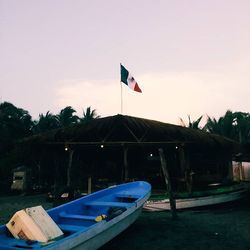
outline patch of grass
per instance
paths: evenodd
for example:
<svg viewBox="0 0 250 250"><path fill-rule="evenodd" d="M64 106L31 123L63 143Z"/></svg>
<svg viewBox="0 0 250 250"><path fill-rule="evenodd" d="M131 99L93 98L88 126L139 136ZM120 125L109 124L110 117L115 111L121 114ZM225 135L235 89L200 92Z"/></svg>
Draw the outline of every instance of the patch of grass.
<svg viewBox="0 0 250 250"><path fill-rule="evenodd" d="M184 198L183 199L187 198L202 197L210 195L214 195L218 194L229 193L233 191L238 191L242 189L243 187L244 186L237 184L239 185L232 185L222 186L215 188L210 188L200 191L195 191L191 193L187 192L180 192L175 194L175 198L178 199ZM156 191L158 192L153 192L149 200L154 201L168 199L169 197L168 193L161 191L163 192Z"/></svg>

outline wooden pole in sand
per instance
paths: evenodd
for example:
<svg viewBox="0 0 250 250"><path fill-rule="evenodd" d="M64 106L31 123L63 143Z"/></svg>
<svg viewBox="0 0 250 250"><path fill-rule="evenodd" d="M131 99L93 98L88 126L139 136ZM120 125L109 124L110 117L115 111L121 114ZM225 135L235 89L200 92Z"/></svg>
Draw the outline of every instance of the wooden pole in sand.
<svg viewBox="0 0 250 250"><path fill-rule="evenodd" d="M123 159L124 163L123 161L124 167L124 180L125 182L128 181L128 174L129 176L128 167L128 161L127 157L128 153L128 148L129 147L125 146L123 148Z"/></svg>
<svg viewBox="0 0 250 250"><path fill-rule="evenodd" d="M89 195L92 191L92 178L90 175L88 178L88 187L87 192Z"/></svg>
<svg viewBox="0 0 250 250"><path fill-rule="evenodd" d="M71 182L71 177L72 161L74 152L75 151L70 148L67 149L69 153L69 158L67 172L67 186L70 187L72 183Z"/></svg>
<svg viewBox="0 0 250 250"><path fill-rule="evenodd" d="M176 210L176 201L175 201L172 189L171 180L169 173L168 167L167 166L165 157L164 152L162 148L160 148L158 149L159 153L161 162L161 166L163 171L164 176L168 191L169 195L170 207L173 219L177 219L178 218Z"/></svg>

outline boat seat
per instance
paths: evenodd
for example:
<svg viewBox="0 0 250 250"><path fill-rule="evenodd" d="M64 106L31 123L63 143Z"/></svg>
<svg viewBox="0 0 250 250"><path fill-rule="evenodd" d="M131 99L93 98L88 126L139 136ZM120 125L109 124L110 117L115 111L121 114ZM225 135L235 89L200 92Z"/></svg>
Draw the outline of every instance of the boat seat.
<svg viewBox="0 0 250 250"><path fill-rule="evenodd" d="M64 212L62 212L58 215L62 218L77 219L82 220L86 220L95 221L95 220L97 216L88 216L86 215L72 214Z"/></svg>
<svg viewBox="0 0 250 250"><path fill-rule="evenodd" d="M139 199L141 197L137 195L132 195L121 193L116 194L115 196L118 200L119 202L132 203Z"/></svg>
<svg viewBox="0 0 250 250"><path fill-rule="evenodd" d="M129 194L123 193L118 193L117 192L116 197L123 198L128 198L139 199L140 197L140 195L132 194L133 195Z"/></svg>
<svg viewBox="0 0 250 250"><path fill-rule="evenodd" d="M59 228L63 231L65 231L76 232L81 231L88 228L89 227L79 226L67 224L58 224Z"/></svg>
<svg viewBox="0 0 250 250"><path fill-rule="evenodd" d="M116 207L127 208L132 207L134 203L117 202L108 201L90 201L92 202L85 203L85 205L90 206L99 206L112 207Z"/></svg>

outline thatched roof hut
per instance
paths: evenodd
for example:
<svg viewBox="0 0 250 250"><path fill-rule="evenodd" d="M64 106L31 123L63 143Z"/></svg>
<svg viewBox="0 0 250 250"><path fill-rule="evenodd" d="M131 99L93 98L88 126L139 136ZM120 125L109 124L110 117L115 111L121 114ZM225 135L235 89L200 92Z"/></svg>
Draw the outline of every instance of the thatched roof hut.
<svg viewBox="0 0 250 250"><path fill-rule="evenodd" d="M152 120L122 115L116 115L103 118L95 119L85 123L78 124L65 128L51 131L43 135L34 136L33 139L43 143L63 143L88 145L89 144L131 144L143 145L158 144L195 144L204 147L233 149L237 144L233 141L226 138L201 131L184 127Z"/></svg>
<svg viewBox="0 0 250 250"><path fill-rule="evenodd" d="M100 171L108 165L107 169L113 169L108 173L112 176L119 174L124 179L128 179L132 177L139 178L148 178L154 175L160 175L160 171L158 153L158 148L163 148L167 155L168 163L172 170L172 175L179 179L187 177L187 172L193 172L200 173L200 179L205 175L218 175L217 170L221 171L219 178L224 178L229 175L228 170L228 165L231 162L232 156L238 149L238 144L229 139L198 130L183 127L152 120L122 115L116 115L103 118L95 119L86 123L78 124L41 135L34 136L29 142L33 145L48 146L51 148L61 148L66 146L76 153L81 161L89 166L91 165L92 173L87 172L92 175L94 170L100 173L94 173L99 177L109 177L103 175L105 171Z"/></svg>

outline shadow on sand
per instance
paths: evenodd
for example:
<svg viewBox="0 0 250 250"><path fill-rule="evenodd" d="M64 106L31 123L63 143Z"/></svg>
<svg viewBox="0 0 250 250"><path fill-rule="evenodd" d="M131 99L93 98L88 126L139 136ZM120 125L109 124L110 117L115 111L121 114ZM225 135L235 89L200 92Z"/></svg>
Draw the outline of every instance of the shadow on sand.
<svg viewBox="0 0 250 250"><path fill-rule="evenodd" d="M232 249L237 250L250 249L250 196L241 201L212 207L206 207L197 209L178 211L178 220L172 220L170 212L144 212L134 224L121 234L101 248L103 250L124 249L162 249L175 250L179 249L194 250L205 250L209 249L213 250Z"/></svg>

